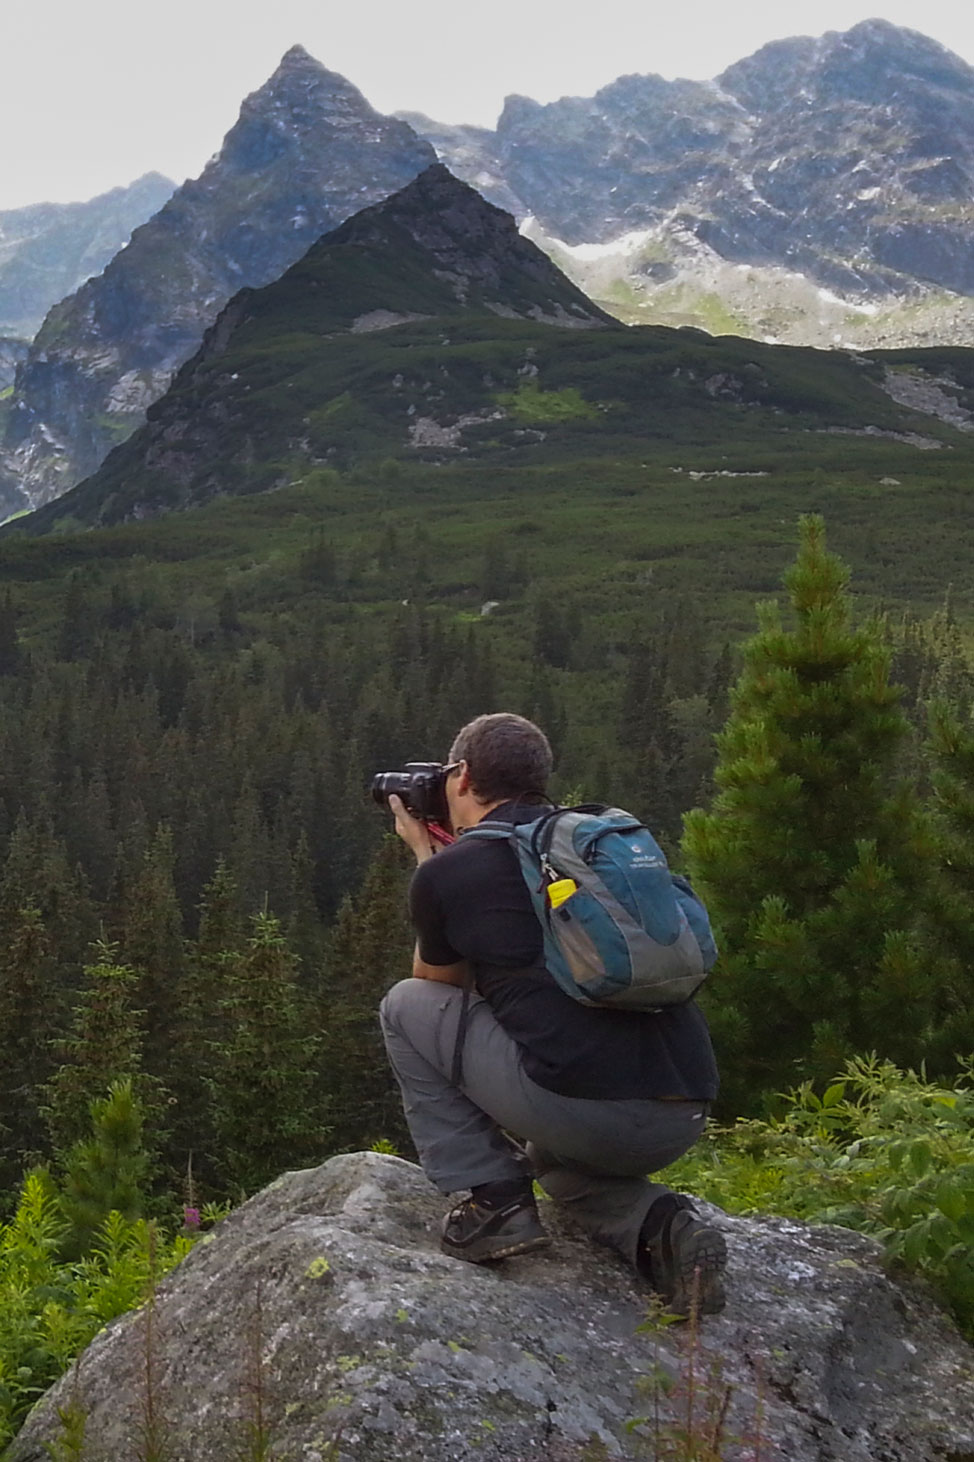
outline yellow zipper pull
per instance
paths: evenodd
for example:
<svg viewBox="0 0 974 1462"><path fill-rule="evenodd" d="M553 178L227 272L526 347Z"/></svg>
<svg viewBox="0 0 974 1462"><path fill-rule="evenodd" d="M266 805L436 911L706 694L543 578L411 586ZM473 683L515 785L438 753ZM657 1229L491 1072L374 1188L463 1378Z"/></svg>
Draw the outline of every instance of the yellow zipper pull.
<svg viewBox="0 0 974 1462"><path fill-rule="evenodd" d="M549 884L547 888L547 892L550 905L553 909L557 908L572 896L578 889L577 883L572 878L560 878Z"/></svg>

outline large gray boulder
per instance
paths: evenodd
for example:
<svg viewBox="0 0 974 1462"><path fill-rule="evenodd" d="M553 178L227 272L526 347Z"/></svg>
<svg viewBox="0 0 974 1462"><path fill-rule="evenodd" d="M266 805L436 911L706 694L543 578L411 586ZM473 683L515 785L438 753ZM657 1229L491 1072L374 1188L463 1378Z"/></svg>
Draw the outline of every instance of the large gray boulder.
<svg viewBox="0 0 974 1462"><path fill-rule="evenodd" d="M162 1285L153 1304L112 1324L93 1341L75 1370L45 1396L9 1452L10 1462L47 1462L61 1427L57 1413L74 1399L87 1411L85 1458L93 1462L136 1462L151 1441L170 1462L239 1462L253 1456L350 1462L587 1462L614 1457L690 1456L670 1448L690 1413L700 1436L723 1423L720 1457L743 1462L957 1462L974 1457L974 1353L921 1288L885 1275L874 1243L849 1231L776 1220L739 1220L708 1209L729 1238L731 1265L727 1313L699 1325L639 1334L649 1298L619 1262L545 1214L557 1242L551 1251L480 1269L440 1255L433 1228L445 1205L415 1166L395 1158L359 1153L334 1158L316 1170L289 1174L235 1212ZM654 1453L653 1431L665 1439Z"/></svg>

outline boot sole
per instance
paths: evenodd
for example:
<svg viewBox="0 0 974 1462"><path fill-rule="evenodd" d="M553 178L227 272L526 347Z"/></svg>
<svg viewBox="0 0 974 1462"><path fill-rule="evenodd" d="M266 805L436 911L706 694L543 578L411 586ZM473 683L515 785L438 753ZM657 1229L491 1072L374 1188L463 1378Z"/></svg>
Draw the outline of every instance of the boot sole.
<svg viewBox="0 0 974 1462"><path fill-rule="evenodd" d="M725 1306L724 1274L727 1258L727 1250L725 1238L717 1229L700 1227L690 1234L680 1246L676 1263L677 1275L673 1295L666 1303L668 1312L688 1317L693 1313L704 1315L719 1313Z"/></svg>
<svg viewBox="0 0 974 1462"><path fill-rule="evenodd" d="M520 1240L505 1240L499 1235L496 1248L488 1238L478 1244L465 1247L455 1246L443 1239L440 1245L442 1252L452 1257L478 1264L487 1263L547 1248L551 1245L551 1238L545 1234Z"/></svg>

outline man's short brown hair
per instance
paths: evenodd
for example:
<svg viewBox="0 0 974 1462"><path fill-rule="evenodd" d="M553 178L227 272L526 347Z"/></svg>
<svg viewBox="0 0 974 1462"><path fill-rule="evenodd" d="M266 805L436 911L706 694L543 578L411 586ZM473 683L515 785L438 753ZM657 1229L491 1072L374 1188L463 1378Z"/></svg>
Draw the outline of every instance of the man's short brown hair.
<svg viewBox="0 0 974 1462"><path fill-rule="evenodd" d="M543 731L528 719L512 713L494 713L479 716L461 729L452 745L449 756L451 762L463 760L467 763L473 788L478 797L486 801L528 796L544 796L553 761L551 747Z"/></svg>

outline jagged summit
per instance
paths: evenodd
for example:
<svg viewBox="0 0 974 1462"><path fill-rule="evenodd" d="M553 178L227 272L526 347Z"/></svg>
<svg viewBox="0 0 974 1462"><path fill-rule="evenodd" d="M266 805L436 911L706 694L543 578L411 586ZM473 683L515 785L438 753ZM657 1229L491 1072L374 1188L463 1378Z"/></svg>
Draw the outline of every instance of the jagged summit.
<svg viewBox="0 0 974 1462"><path fill-rule="evenodd" d="M287 51L276 69L262 86L243 100L238 120L225 137L220 154L211 167L240 167L249 172L256 172L290 152L294 165L319 170L328 150L349 140L370 140L378 147L394 150L416 150L416 137L405 123L378 113L354 84L337 72L330 71L298 44ZM207 181L208 167L200 182ZM398 176L397 185L405 179Z"/></svg>
<svg viewBox="0 0 974 1462"><path fill-rule="evenodd" d="M928 36L885 20L869 18L845 31L773 41L705 83L636 75L617 78L590 98L568 97L543 105L520 96L508 97L494 133L421 127L442 160L478 186L482 176L589 296L612 301L631 321L688 324L796 343L874 345L970 341L974 327L974 68Z"/></svg>
<svg viewBox="0 0 974 1462"><path fill-rule="evenodd" d="M265 82L245 99L241 105L241 112L267 105L280 92L308 86L327 89L358 98L362 108L378 119L382 115L375 112L356 86L340 73L330 70L301 44L295 44L284 53L278 65Z"/></svg>
<svg viewBox="0 0 974 1462"><path fill-rule="evenodd" d="M931 88L948 92L970 92L974 79L974 68L932 38L882 19L869 19L844 32L830 31L819 37L797 37L771 42L721 73L716 83L757 115L788 109L797 102L808 104L855 102L897 108L911 105L911 98Z"/></svg>
<svg viewBox="0 0 974 1462"><path fill-rule="evenodd" d="M360 208L397 190L436 159L434 149L401 120L379 115L349 81L321 65L301 47L291 47L266 83L245 99L220 151L197 179L186 182L103 271L51 311L18 375L0 465L0 486L22 490L30 506L56 496L96 468L108 450L142 420L147 406L165 390L176 367L196 350L204 331L228 299L243 286L258 287L276 278L321 236Z"/></svg>
<svg viewBox="0 0 974 1462"><path fill-rule="evenodd" d="M307 50L301 43L295 43L283 54L278 70L310 64L316 68L324 69L321 65Z"/></svg>
<svg viewBox="0 0 974 1462"><path fill-rule="evenodd" d="M974 76L974 71L963 59L936 40L915 29L897 25L885 19L876 17L858 23L845 32L829 32L822 38L837 49L860 55L881 52L887 61L900 65L907 71L916 67L922 61L935 66L946 76L968 77ZM929 71L921 73L929 77Z"/></svg>

